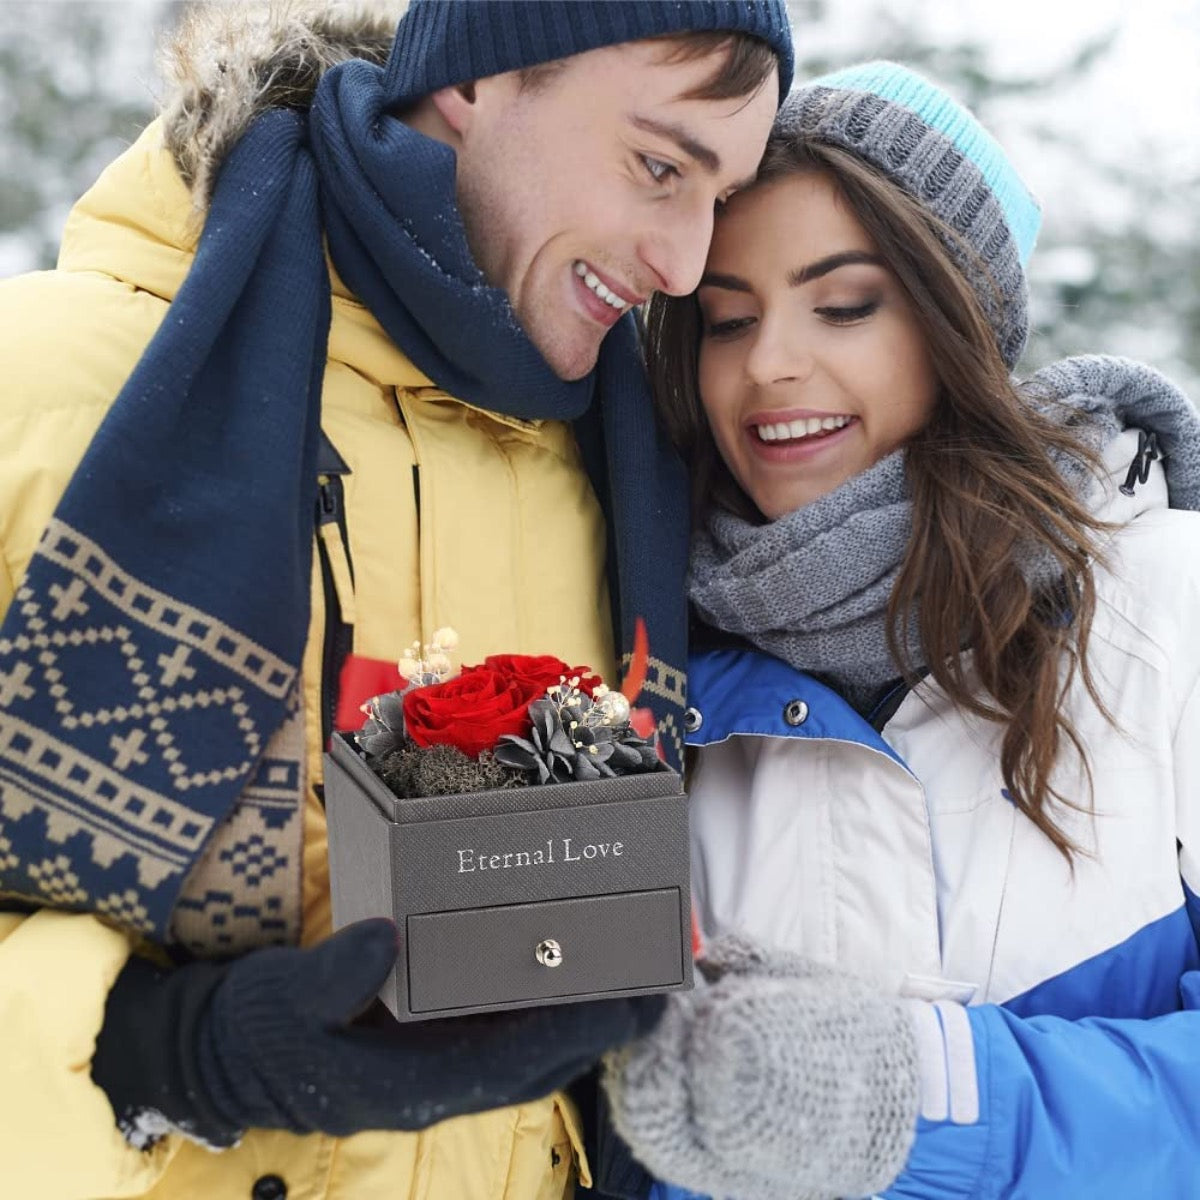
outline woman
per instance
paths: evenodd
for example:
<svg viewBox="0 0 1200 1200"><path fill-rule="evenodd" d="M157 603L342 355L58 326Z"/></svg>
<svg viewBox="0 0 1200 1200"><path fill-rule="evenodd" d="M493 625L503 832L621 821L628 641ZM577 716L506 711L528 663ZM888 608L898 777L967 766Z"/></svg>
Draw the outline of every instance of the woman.
<svg viewBox="0 0 1200 1200"><path fill-rule="evenodd" d="M673 1001L659 1030L612 1063L607 1084L618 1130L657 1178L716 1196L755 1197L1193 1197L1200 1186L1200 752L1199 521L1200 493L1200 425L1188 401L1151 369L1108 357L1066 360L1018 385L1010 375L1027 337L1025 267L1040 213L1000 149L971 116L925 79L886 62L850 69L794 92L779 118L757 183L725 206L697 296L656 302L647 325L661 414L694 473L696 517L689 597L713 645L693 658L689 683L695 891L709 950L704 984Z"/></svg>

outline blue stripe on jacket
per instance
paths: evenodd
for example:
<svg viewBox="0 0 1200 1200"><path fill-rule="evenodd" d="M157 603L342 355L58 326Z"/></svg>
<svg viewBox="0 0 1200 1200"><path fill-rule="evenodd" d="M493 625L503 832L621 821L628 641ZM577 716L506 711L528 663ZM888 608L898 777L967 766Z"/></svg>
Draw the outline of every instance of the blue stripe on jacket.
<svg viewBox="0 0 1200 1200"><path fill-rule="evenodd" d="M1091 1200L1118 1200L1154 1196L1156 1200L1191 1200L1200 1193L1200 962L1191 915L1200 911L1191 893L1186 904L1121 943L1004 1004L969 1007L980 1096L980 1120L970 1127L922 1121L905 1171L885 1194L886 1200L963 1200L967 1197L1042 1200L1052 1197L1086 1196Z"/></svg>
<svg viewBox="0 0 1200 1200"><path fill-rule="evenodd" d="M1180 979L1200 968L1200 953L1190 912L1191 898L1187 904L1141 929L1123 942L1004 1002L1004 1008L1018 1017L1053 1015L1070 1019L1093 1017L1152 1017L1175 1011L1180 1007Z"/></svg>

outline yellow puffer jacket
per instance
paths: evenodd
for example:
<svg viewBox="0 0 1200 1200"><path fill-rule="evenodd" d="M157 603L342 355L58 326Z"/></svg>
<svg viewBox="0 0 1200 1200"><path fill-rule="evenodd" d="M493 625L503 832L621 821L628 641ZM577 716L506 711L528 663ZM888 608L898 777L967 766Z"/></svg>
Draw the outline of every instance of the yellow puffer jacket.
<svg viewBox="0 0 1200 1200"><path fill-rule="evenodd" d="M393 660L412 642L447 624L459 631L464 663L494 652L552 653L613 675L612 645L603 578L603 523L568 427L500 417L454 401L423 378L337 280L323 404L323 428L350 468L344 492L356 592L340 571L343 610L354 619L356 653ZM25 918L0 914L0 1194L7 1200L75 1200L117 1197L258 1200L286 1195L291 1200L538 1200L570 1194L576 1166L587 1183L574 1111L564 1097L441 1124L417 1135L366 1133L344 1140L252 1131L238 1148L216 1154L174 1137L143 1154L122 1142L105 1095L90 1081L89 1064L108 989L131 949L125 937L90 917L43 912ZM58 269L0 284L0 614L8 607L44 526L106 410L158 325L189 266L200 224L157 122L100 179L69 216ZM321 804L310 790L305 826L304 941L313 942L330 931L325 822ZM324 622L321 582L314 555L313 615L304 668L310 779L321 778L320 672ZM0 793L0 862L12 849L4 835L4 797Z"/></svg>

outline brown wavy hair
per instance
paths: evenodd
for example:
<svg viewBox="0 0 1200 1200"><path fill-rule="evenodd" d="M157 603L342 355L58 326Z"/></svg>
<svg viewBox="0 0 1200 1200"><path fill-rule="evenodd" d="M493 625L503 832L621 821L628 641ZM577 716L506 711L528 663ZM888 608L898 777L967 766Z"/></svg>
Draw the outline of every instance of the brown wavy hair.
<svg viewBox="0 0 1200 1200"><path fill-rule="evenodd" d="M1052 786L1051 773L1064 747L1072 747L1081 759L1090 790L1091 775L1085 748L1065 711L1064 698L1077 674L1105 718L1109 716L1096 688L1086 655L1096 605L1092 563L1098 558L1098 535L1108 527L1088 511L1054 465L1051 453L1069 456L1098 474L1099 460L1063 425L1033 410L1017 393L979 299L955 264L946 242L965 256L973 253L962 239L887 178L842 148L772 135L755 186L795 173L818 172L830 179L907 293L934 363L939 393L931 421L906 445L906 469L913 509L913 529L887 609L888 642L893 658L910 685L927 672L959 709L1005 726L1000 759L1004 781L1014 801L1070 862L1076 849L1052 818L1051 801L1083 809ZM723 463L708 427L698 395L697 366L702 327L697 298L656 295L646 312L646 346L655 404L665 428L690 468L694 520L716 505L759 523L765 520ZM1021 567L1032 555L1053 564L1060 582L1040 589L1029 583ZM901 632L915 614L924 663L917 663Z"/></svg>

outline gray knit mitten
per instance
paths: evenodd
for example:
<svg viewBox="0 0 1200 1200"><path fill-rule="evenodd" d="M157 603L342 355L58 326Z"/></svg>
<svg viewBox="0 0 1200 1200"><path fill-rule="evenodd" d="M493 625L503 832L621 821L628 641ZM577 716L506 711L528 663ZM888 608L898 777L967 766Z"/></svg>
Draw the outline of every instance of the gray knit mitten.
<svg viewBox="0 0 1200 1200"><path fill-rule="evenodd" d="M713 943L694 992L672 995L662 1021L649 1036L608 1057L604 1081L616 1128L643 1165L661 1179L711 1195L746 1200L833 1200L883 1191L903 1169L914 1139L920 1094L918 1052L907 1001L884 995L861 980L786 953L762 949L742 939L725 938Z"/></svg>

